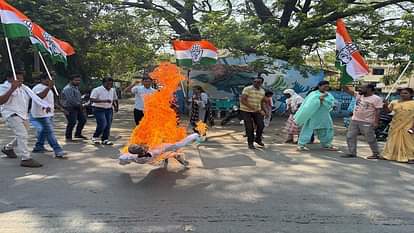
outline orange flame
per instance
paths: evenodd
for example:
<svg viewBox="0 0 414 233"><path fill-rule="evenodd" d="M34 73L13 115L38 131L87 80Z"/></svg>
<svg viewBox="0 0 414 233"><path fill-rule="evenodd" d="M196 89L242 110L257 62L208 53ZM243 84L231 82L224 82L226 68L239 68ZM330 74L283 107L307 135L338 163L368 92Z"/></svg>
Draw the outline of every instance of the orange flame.
<svg viewBox="0 0 414 233"><path fill-rule="evenodd" d="M207 124L206 124L202 121L200 121L196 123L196 127L195 130L200 134L198 135L205 136L207 134L208 128Z"/></svg>
<svg viewBox="0 0 414 233"><path fill-rule="evenodd" d="M152 149L165 143L175 143L185 138L186 134L186 129L182 127L177 127L177 122L176 113L171 106L171 102L173 101L173 96L182 80L186 78L181 74L179 68L175 65L167 62L163 62L149 75L152 79L156 80L160 87L159 91L144 97L144 116L139 125L134 130L129 141L129 144L143 144ZM127 152L127 147L122 151Z"/></svg>

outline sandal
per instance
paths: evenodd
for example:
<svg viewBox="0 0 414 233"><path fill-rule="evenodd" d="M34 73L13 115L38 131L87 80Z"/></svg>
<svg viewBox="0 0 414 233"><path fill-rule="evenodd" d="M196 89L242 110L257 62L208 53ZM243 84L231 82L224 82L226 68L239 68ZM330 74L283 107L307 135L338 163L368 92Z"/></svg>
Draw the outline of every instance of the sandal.
<svg viewBox="0 0 414 233"><path fill-rule="evenodd" d="M297 151L309 151L309 148L308 148L304 146L298 146L297 149Z"/></svg>
<svg viewBox="0 0 414 233"><path fill-rule="evenodd" d="M339 149L333 146L329 146L331 147L323 147L323 149L330 151L338 151Z"/></svg>

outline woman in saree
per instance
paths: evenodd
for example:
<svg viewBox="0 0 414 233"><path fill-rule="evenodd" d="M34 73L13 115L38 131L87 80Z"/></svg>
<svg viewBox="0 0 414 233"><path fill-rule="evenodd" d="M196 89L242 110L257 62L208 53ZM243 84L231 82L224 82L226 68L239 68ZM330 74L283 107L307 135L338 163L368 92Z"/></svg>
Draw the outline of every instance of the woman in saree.
<svg viewBox="0 0 414 233"><path fill-rule="evenodd" d="M305 147L310 141L313 133L315 133L324 149L336 151L337 150L332 144L334 134L333 123L330 112L335 104L335 99L329 92L329 81L321 81L315 89L317 89L308 95L294 116L294 120L299 127L302 127L298 141L298 151L305 151L309 149Z"/></svg>
<svg viewBox="0 0 414 233"><path fill-rule="evenodd" d="M411 88L404 88L399 91L400 100L392 101L389 105L385 104L384 109L388 112L395 112L391 123L387 142L384 149L383 156L384 159L389 160L400 162L406 162L410 164L414 164L414 99L413 101L414 94L414 90Z"/></svg>

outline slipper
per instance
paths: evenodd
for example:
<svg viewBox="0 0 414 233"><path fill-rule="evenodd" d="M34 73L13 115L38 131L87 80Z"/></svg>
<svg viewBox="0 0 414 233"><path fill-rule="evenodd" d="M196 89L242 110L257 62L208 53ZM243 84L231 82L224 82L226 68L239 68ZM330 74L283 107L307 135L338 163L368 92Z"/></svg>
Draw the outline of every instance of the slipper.
<svg viewBox="0 0 414 233"><path fill-rule="evenodd" d="M309 151L309 148L308 148L304 146L298 146L297 149L297 151Z"/></svg>
<svg viewBox="0 0 414 233"><path fill-rule="evenodd" d="M339 149L333 146L329 146L331 147L323 147L323 149L330 151L338 151Z"/></svg>

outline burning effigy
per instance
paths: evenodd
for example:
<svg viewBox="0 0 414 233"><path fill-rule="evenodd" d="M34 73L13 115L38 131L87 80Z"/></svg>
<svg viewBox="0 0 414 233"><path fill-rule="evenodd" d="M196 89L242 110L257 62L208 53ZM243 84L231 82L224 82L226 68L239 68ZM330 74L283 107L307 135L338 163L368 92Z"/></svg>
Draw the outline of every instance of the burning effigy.
<svg viewBox="0 0 414 233"><path fill-rule="evenodd" d="M190 164L185 159L182 148L194 142L201 142L203 137L206 135L207 127L204 123L199 122L194 130L196 132L187 136L186 128L182 127L177 124L177 114L172 105L174 94L180 84L185 78L181 73L177 66L167 62L163 62L149 76L156 82L159 87L158 91L144 97L144 116L139 125L133 131L127 145L122 150L119 158L120 164L124 165L133 162L141 164L146 164L157 165L164 161L168 161L168 159L173 158L186 167Z"/></svg>

